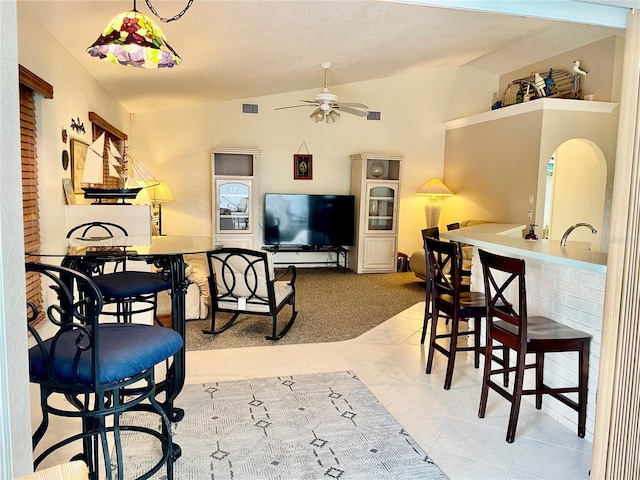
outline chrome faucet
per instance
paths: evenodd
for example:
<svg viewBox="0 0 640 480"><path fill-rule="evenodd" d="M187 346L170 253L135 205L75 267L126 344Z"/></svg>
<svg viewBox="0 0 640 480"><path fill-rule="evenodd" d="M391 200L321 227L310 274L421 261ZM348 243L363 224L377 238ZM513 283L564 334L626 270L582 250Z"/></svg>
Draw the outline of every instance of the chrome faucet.
<svg viewBox="0 0 640 480"><path fill-rule="evenodd" d="M597 229L590 224L586 223L578 223L574 225L573 225L566 230L563 235L560 243L562 248L566 246L567 239L570 233L575 229L582 226L586 227L591 229L592 233L595 234L597 233Z"/></svg>

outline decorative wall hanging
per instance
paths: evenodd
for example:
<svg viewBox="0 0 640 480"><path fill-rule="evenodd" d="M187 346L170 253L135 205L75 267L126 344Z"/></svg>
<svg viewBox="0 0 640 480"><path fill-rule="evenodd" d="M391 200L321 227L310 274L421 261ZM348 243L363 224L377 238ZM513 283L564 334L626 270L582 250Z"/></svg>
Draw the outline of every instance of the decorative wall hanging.
<svg viewBox="0 0 640 480"><path fill-rule="evenodd" d="M80 120L78 116L77 119L71 119L71 123L70 128L73 130L77 133L86 133L84 125Z"/></svg>
<svg viewBox="0 0 640 480"><path fill-rule="evenodd" d="M69 154L67 150L63 150L62 155L62 166L65 171L68 169L69 163Z"/></svg>
<svg viewBox="0 0 640 480"><path fill-rule="evenodd" d="M312 180L312 155L308 151L306 147L306 143L303 141L299 149L297 154L294 154L294 179L301 179ZM307 153L305 154L299 154L303 147Z"/></svg>
<svg viewBox="0 0 640 480"><path fill-rule="evenodd" d="M312 180L312 155L308 154L294 154L294 179L305 179Z"/></svg>

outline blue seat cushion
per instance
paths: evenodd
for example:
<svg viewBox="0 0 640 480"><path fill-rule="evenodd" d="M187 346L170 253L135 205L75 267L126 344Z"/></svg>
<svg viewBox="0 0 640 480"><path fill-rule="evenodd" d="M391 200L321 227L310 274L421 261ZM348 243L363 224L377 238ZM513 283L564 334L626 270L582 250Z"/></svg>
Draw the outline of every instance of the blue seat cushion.
<svg viewBox="0 0 640 480"><path fill-rule="evenodd" d="M149 272L129 271L119 272L95 276L92 279L99 288L102 294L107 297L118 298L161 292L171 288L171 283L169 279L164 280L162 274Z"/></svg>
<svg viewBox="0 0 640 480"><path fill-rule="evenodd" d="M183 345L183 340L177 332L168 328L139 324L99 324L99 384L113 383L124 380L140 373L160 363L178 352ZM56 345L54 359L55 380L61 383L74 383L74 357L77 352L76 343L81 330L75 329L62 333ZM39 347L35 346L29 350L30 374L32 381L47 381L47 361ZM83 385L93 385L92 360L90 351L84 351L80 357L78 369L78 377L75 383ZM44 341L48 351L51 346L52 339Z"/></svg>

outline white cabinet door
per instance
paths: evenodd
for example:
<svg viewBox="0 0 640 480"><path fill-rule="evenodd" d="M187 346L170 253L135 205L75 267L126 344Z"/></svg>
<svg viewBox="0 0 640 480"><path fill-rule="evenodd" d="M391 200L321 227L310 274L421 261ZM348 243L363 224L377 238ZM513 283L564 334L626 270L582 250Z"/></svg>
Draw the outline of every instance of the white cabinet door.
<svg viewBox="0 0 640 480"><path fill-rule="evenodd" d="M396 229L396 210L398 182L390 183L367 182L367 195L366 208L364 212L366 220L365 227L365 233L395 233Z"/></svg>
<svg viewBox="0 0 640 480"><path fill-rule="evenodd" d="M364 238L363 271L372 273L385 272L395 272L397 264L396 255L396 236L368 236Z"/></svg>
<svg viewBox="0 0 640 480"><path fill-rule="evenodd" d="M238 248L251 249L255 248L253 244L253 236L243 235L218 235L215 239L216 246L229 247L234 247Z"/></svg>
<svg viewBox="0 0 640 480"><path fill-rule="evenodd" d="M216 232L219 234L252 234L252 217L255 213L252 208L252 200L251 196L252 188L252 180L224 179L216 179L215 185L216 203L216 211L213 213L216 218Z"/></svg>

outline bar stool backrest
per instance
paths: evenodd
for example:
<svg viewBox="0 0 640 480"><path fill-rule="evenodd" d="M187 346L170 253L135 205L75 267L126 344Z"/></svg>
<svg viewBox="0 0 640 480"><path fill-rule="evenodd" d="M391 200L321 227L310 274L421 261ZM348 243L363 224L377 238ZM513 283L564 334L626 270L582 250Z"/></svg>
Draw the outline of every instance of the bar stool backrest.
<svg viewBox="0 0 640 480"><path fill-rule="evenodd" d="M525 261L521 259L506 257L490 253L480 249L479 254L483 270L484 288L487 301L487 326L490 336L509 348L516 350L526 349L527 335L527 312L525 274ZM517 301L509 301L507 297L517 298ZM508 292L515 290L515 295L508 295ZM507 322L496 326L497 321Z"/></svg>

